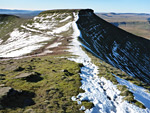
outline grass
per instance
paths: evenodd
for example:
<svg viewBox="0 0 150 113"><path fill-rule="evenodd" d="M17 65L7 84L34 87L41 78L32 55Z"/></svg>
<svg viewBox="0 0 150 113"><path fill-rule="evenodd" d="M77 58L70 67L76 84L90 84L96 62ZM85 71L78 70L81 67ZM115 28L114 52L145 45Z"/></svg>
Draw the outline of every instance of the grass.
<svg viewBox="0 0 150 113"><path fill-rule="evenodd" d="M94 106L95 105L91 102L84 100L86 101L82 101L82 105L87 109L93 108Z"/></svg>
<svg viewBox="0 0 150 113"><path fill-rule="evenodd" d="M16 98L11 98L5 103L8 105L2 105L5 106L3 110L0 110L0 112L16 113L21 112L28 112L30 111L38 113L51 112L64 113L62 112L79 113L83 111L79 111L80 107L84 104L86 108L90 108L94 106L89 102L84 101L82 105L78 105L77 103L72 101L70 97L75 96L81 92L84 92L78 87L82 86L80 81L81 79L79 75L80 69L83 65L70 61L65 58L57 58L61 56L55 56L51 55L53 56L38 57L15 60L14 59L6 61L1 61L0 73L6 75L0 82L0 83L13 88L16 90L23 91L34 94L34 96L29 96L34 102L34 104L30 106L22 107L24 106L20 103L23 102L26 97L24 94L22 97L17 97L20 98L17 102ZM42 78L40 81L34 82L27 81L23 79L15 79L15 77L22 73L26 73L28 72L34 72L39 73ZM10 100L13 100L10 104L6 103ZM16 70L17 68L22 69L17 71Z"/></svg>

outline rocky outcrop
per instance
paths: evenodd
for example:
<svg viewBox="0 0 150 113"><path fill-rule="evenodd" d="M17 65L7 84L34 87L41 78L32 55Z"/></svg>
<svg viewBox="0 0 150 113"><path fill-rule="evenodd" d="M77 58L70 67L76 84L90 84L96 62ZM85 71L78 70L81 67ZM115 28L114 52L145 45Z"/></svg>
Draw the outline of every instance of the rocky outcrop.
<svg viewBox="0 0 150 113"><path fill-rule="evenodd" d="M10 87L0 87L0 109L3 109L2 103L3 104L2 102L7 98L11 96L16 96L14 95L18 93L18 92L12 88Z"/></svg>
<svg viewBox="0 0 150 113"><path fill-rule="evenodd" d="M0 78L1 77L5 76L5 74L0 74Z"/></svg>
<svg viewBox="0 0 150 113"><path fill-rule="evenodd" d="M33 105L34 103L35 102L31 99L34 97L34 93L29 92L25 91L18 91L10 87L0 87L0 109L9 108L23 107Z"/></svg>
<svg viewBox="0 0 150 113"><path fill-rule="evenodd" d="M4 80L6 75L4 74L0 74L0 80Z"/></svg>
<svg viewBox="0 0 150 113"><path fill-rule="evenodd" d="M148 83L150 82L150 74L149 76L150 70L150 51L149 53L150 47L150 40L145 39L141 37L136 36L118 28L100 18L93 13L93 10L80 10L79 15L79 19L77 22L78 27L80 30L82 35L80 38L81 42L83 43L85 48L86 48L90 51L95 55L104 61L114 66L115 67L120 69L132 76L137 77L141 80L142 80Z"/></svg>
<svg viewBox="0 0 150 113"><path fill-rule="evenodd" d="M0 87L0 100L1 100L11 94L15 94L16 92L13 88L9 87Z"/></svg>
<svg viewBox="0 0 150 113"><path fill-rule="evenodd" d="M28 82L37 82L43 79L40 77L40 73L34 72L31 72L27 73L22 73L19 75L13 78L18 79L22 79L27 81Z"/></svg>

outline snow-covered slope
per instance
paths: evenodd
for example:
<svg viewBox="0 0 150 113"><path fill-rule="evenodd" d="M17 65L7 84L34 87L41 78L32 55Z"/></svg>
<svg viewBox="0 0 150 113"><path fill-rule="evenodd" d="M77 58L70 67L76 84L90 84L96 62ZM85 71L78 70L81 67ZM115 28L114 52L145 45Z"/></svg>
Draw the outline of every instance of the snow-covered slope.
<svg viewBox="0 0 150 113"><path fill-rule="evenodd" d="M67 32L67 37L69 37L72 33L72 27L71 29L72 23L72 17L73 19L72 13L59 13L55 12L57 13L44 13L46 14L41 13L40 15L35 17L31 20L30 20L26 23L21 25L19 28L15 28L13 32L10 33L9 38L0 45L0 57L16 57L24 55L29 53L42 47L47 44L51 41L58 37L65 37L65 32Z"/></svg>

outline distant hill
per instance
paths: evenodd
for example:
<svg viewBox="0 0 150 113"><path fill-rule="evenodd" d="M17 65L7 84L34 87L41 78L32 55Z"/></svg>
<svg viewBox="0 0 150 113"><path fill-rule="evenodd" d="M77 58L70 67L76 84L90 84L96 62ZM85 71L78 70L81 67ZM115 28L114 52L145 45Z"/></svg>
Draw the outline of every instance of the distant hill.
<svg viewBox="0 0 150 113"><path fill-rule="evenodd" d="M34 18L32 17L36 16L41 12L43 11L41 10L34 11L30 10L17 10L13 9L15 10L5 9L0 9L0 14L9 14L18 16L24 18Z"/></svg>

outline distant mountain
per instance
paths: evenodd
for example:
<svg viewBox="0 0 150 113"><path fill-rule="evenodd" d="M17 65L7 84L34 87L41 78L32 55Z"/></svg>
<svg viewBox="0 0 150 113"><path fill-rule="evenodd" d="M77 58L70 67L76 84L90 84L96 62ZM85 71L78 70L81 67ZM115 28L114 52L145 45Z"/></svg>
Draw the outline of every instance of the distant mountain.
<svg viewBox="0 0 150 113"><path fill-rule="evenodd" d="M31 18L37 15L41 12L43 11L41 10L34 11L30 10L17 10L13 9L15 10L5 9L0 9L0 14L9 14L19 16L25 18Z"/></svg>

